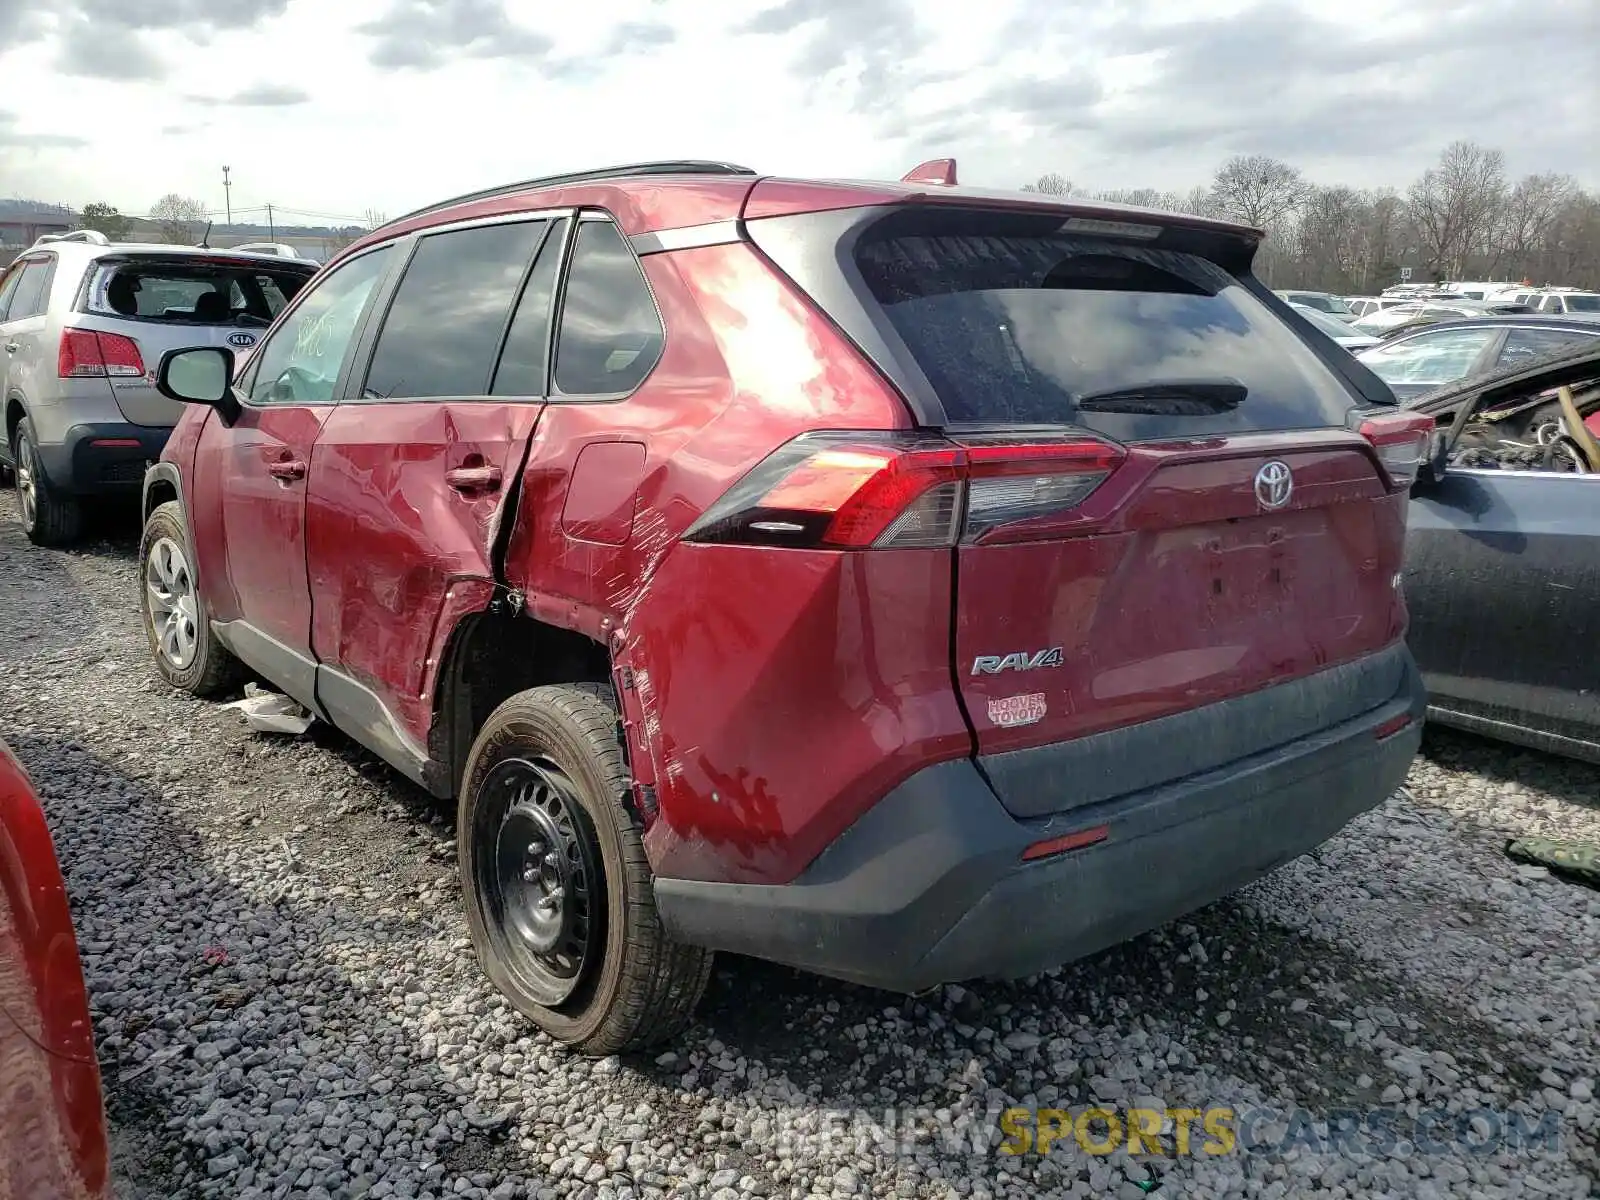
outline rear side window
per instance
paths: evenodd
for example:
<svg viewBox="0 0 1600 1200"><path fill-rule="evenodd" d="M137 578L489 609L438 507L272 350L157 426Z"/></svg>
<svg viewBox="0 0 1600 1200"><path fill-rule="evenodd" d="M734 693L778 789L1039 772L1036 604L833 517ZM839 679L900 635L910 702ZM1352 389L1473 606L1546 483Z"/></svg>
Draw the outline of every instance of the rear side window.
<svg viewBox="0 0 1600 1200"><path fill-rule="evenodd" d="M192 261L113 261L96 267L90 282L87 310L95 314L164 323L258 327L269 324L310 277L307 272L259 270L234 264L197 259Z"/></svg>
<svg viewBox="0 0 1600 1200"><path fill-rule="evenodd" d="M1600 313L1600 295L1571 295L1566 298L1565 310L1569 312Z"/></svg>
<svg viewBox="0 0 1600 1200"><path fill-rule="evenodd" d="M555 382L560 392L569 396L610 396L631 392L643 382L658 361L664 345L664 331L651 293L632 252L616 226L609 221L590 220L579 224L564 296L556 353Z"/></svg>
<svg viewBox="0 0 1600 1200"><path fill-rule="evenodd" d="M548 223L529 221L476 227L426 236L419 242L393 300L377 342L363 395L368 399L468 397L487 395L495 359L523 277Z"/></svg>
<svg viewBox="0 0 1600 1200"><path fill-rule="evenodd" d="M547 362L554 297L566 222L562 220L554 223L540 250L519 298L491 388L491 394L502 396L544 396L547 391Z"/></svg>
<svg viewBox="0 0 1600 1200"><path fill-rule="evenodd" d="M1553 355L1570 346L1589 340L1593 335L1570 330L1524 328L1514 328L1508 332L1506 341L1499 355L1498 366L1506 368L1522 366Z"/></svg>
<svg viewBox="0 0 1600 1200"><path fill-rule="evenodd" d="M867 287L938 393L952 424L1079 424L1121 440L1341 425L1356 398L1300 338L1228 270L1195 254L1067 234L959 234L876 236L870 230L856 246L856 260Z"/></svg>
<svg viewBox="0 0 1600 1200"><path fill-rule="evenodd" d="M18 321L44 312L46 300L46 285L52 272L52 261L37 259L27 261L19 277L4 318L8 321Z"/></svg>

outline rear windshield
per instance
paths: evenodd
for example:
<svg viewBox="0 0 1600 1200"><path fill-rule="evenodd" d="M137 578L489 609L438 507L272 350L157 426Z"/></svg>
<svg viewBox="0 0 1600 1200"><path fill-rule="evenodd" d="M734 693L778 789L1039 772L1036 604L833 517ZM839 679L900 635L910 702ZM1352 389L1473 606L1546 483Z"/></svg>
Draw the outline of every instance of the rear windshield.
<svg viewBox="0 0 1600 1200"><path fill-rule="evenodd" d="M113 262L99 266L90 281L88 311L105 315L184 324L264 326L271 322L310 276L307 272L201 260L194 262Z"/></svg>
<svg viewBox="0 0 1600 1200"><path fill-rule="evenodd" d="M868 288L937 392L951 424L1079 424L1120 440L1342 425L1356 398L1289 326L1224 268L1199 255L1074 235L956 234L875 236L870 230L856 245L856 261Z"/></svg>

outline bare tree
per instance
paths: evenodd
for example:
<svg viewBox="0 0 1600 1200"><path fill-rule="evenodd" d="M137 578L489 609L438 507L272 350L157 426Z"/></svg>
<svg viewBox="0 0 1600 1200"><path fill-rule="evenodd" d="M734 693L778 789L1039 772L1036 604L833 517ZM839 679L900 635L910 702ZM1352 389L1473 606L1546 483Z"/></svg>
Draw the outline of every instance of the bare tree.
<svg viewBox="0 0 1600 1200"><path fill-rule="evenodd" d="M1424 172L1408 191L1407 212L1421 240L1431 274L1438 279L1461 276L1468 253L1483 248L1505 197L1504 160L1501 152L1458 140L1444 150L1437 165Z"/></svg>
<svg viewBox="0 0 1600 1200"><path fill-rule="evenodd" d="M206 218L206 208L202 202L176 193L169 193L156 202L150 213L150 219L158 223L161 240L173 244L193 243L200 235Z"/></svg>
<svg viewBox="0 0 1600 1200"><path fill-rule="evenodd" d="M1039 177L1035 182L1023 185L1022 190L1028 192L1034 192L1063 197L1070 195L1073 189L1072 183L1062 175L1051 171Z"/></svg>
<svg viewBox="0 0 1600 1200"><path fill-rule="evenodd" d="M1546 173L1526 176L1512 189L1502 212L1498 228L1499 240L1505 252L1510 268L1521 277L1535 266L1531 261L1537 249L1549 239L1551 232L1581 193L1577 183L1570 175Z"/></svg>
<svg viewBox="0 0 1600 1200"><path fill-rule="evenodd" d="M375 229L386 223L388 219L385 212L372 208L367 208L364 212L364 220L365 226L368 230Z"/></svg>
<svg viewBox="0 0 1600 1200"><path fill-rule="evenodd" d="M1292 215L1305 201L1309 189L1298 168L1263 154L1231 157L1216 173L1210 188L1210 202L1216 213L1258 228L1269 229Z"/></svg>

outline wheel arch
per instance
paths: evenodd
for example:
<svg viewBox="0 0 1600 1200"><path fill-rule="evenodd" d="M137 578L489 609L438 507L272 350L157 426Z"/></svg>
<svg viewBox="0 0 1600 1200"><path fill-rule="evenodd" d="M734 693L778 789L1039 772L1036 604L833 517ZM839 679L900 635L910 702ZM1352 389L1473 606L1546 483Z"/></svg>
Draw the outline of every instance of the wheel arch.
<svg viewBox="0 0 1600 1200"><path fill-rule="evenodd" d="M613 662L605 646L584 633L531 616L497 587L495 597L487 606L462 614L435 643L442 644L432 688L433 708L428 747L428 789L441 796L456 796L472 743L491 713L508 698L524 690L551 684L597 683L614 684Z"/></svg>
<svg viewBox="0 0 1600 1200"><path fill-rule="evenodd" d="M182 503L183 497L181 469L175 464L163 461L155 464L147 470L143 483L141 521L147 520L153 511L163 503L174 501Z"/></svg>

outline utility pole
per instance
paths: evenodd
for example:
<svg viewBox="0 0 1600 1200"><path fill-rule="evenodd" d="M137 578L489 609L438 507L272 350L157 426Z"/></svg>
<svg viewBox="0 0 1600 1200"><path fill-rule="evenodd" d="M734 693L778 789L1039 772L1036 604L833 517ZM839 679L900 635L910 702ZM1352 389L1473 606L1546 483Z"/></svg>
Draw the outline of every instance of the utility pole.
<svg viewBox="0 0 1600 1200"><path fill-rule="evenodd" d="M266 204L265 206L269 221L269 241L275 241L275 224L273 218L273 204Z"/></svg>
<svg viewBox="0 0 1600 1200"><path fill-rule="evenodd" d="M231 228L231 182L229 177L231 168L225 164L222 168L225 193L225 200L226 222Z"/></svg>

